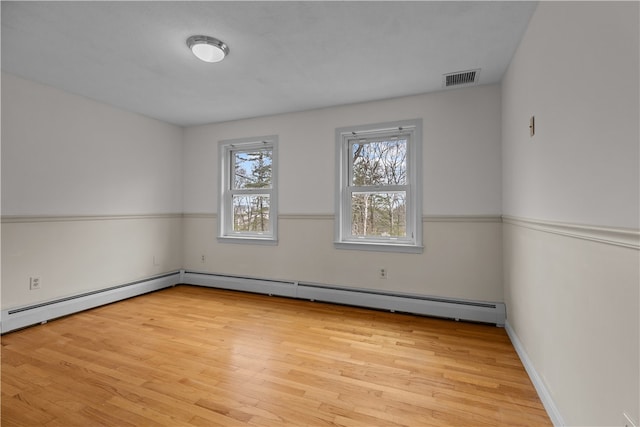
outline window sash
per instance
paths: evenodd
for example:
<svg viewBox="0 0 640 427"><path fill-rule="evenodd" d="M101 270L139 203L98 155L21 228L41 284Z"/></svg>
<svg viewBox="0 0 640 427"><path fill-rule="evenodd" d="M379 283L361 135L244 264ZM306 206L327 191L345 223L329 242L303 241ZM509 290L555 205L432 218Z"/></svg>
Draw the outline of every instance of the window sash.
<svg viewBox="0 0 640 427"><path fill-rule="evenodd" d="M410 201L410 185L405 185L401 186L395 185L396 186L356 187L350 187L346 189L344 202L346 205L344 216L345 224L343 240L361 241L365 240L372 241L379 241L390 242L397 241L405 243L414 241L414 231L411 222L412 217ZM390 194L393 193L405 193L405 236L397 236L367 235L365 236L353 234L353 212L354 214L353 199L355 194L368 194L373 195Z"/></svg>
<svg viewBox="0 0 640 427"><path fill-rule="evenodd" d="M273 184L272 176L273 174L273 149L268 143L264 142L263 145L257 146L254 144L247 144L252 146L250 147L244 147L238 148L232 147L229 153L230 166L229 169L229 190L237 190L248 189L250 190L272 188ZM240 187L236 186L236 162L238 154L243 153L248 155L257 153L260 152L270 152L270 179L266 186L262 187L246 187L248 186Z"/></svg>
<svg viewBox="0 0 640 427"><path fill-rule="evenodd" d="M222 170L220 191L219 223L218 239L223 240L227 238L240 242L276 242L277 238L277 136L266 137L220 142L220 153ZM245 188L236 188L235 177L236 153L254 153L260 151L271 151L270 182L268 187ZM260 197L268 198L269 206L266 214L267 224L264 231L236 230L236 214L234 200L237 196Z"/></svg>
<svg viewBox="0 0 640 427"><path fill-rule="evenodd" d="M342 178L345 185L343 202L343 231L342 239L345 241L360 242L364 241L375 242L411 244L415 242L415 236L413 212L414 211L411 194L411 188L410 184L400 185L381 184L365 186L358 186L352 185L353 179L353 145L357 143L385 142L394 139L406 139L407 162L405 162L406 172L408 183L412 172L409 160L413 154L412 145L413 132L404 132L396 128L391 130L375 131L368 135L365 131L363 136L343 136L343 148L345 152L343 157L347 167L343 167L341 173L346 171L346 176ZM352 215L353 211L352 198L354 193L367 193L376 194L405 191L406 197L405 207L406 215L406 236L389 237L381 236L361 236L352 234L353 224Z"/></svg>
<svg viewBox="0 0 640 427"><path fill-rule="evenodd" d="M406 184L407 185L386 185L364 186L349 186L345 189L350 192L374 193L393 192L408 191L410 185Z"/></svg>
<svg viewBox="0 0 640 427"><path fill-rule="evenodd" d="M349 206L351 219L349 232L347 238L353 240L371 239L389 241L411 241L411 236L407 221L407 190L402 191L350 191ZM375 204L376 196L377 196L390 202L389 197L401 196L401 205L394 206L390 204L378 210ZM365 201L364 212L362 205L355 207L354 202L362 196L371 196L372 202L371 206ZM357 216L361 216L361 221L356 222L353 218ZM354 229L359 229L362 233L354 233ZM405 233L398 233L401 228ZM394 222L394 211L395 213L395 225Z"/></svg>
<svg viewBox="0 0 640 427"><path fill-rule="evenodd" d="M336 141L338 145L338 173L336 237L335 243L337 248L409 252L422 252L421 198L416 184L421 182L420 166L422 161L421 156L421 119L400 122L367 126L336 129ZM406 168L404 184L353 185L354 179L354 144L364 144L374 142L386 142L396 139L406 140L406 157L402 166ZM353 195L359 193L380 194L404 191L405 236L366 235L354 234L353 223ZM391 224L390 229L392 234L394 228Z"/></svg>
<svg viewBox="0 0 640 427"><path fill-rule="evenodd" d="M232 210L230 216L231 226L228 231L229 234L242 236L251 234L252 235L270 235L271 231L272 218L271 213L271 198L270 194L264 192L259 194L245 194L247 193L240 194L240 196L259 197L268 200L266 208L266 226L264 230L238 230L236 227L236 208L237 206L234 202L235 197L239 195L232 194L230 197L231 209ZM255 218L249 217L248 220L250 221ZM259 213L255 215L258 217Z"/></svg>
<svg viewBox="0 0 640 427"><path fill-rule="evenodd" d="M411 139L411 133L403 132L396 129L395 132L386 132L372 136L352 137L347 137L345 143L347 152L348 172L348 178L347 185L353 186L355 181L354 158L354 145L362 145L386 142L390 142L396 140L405 141L405 158L404 163L405 175L404 184L395 184L398 185L406 185L408 182L410 170L409 169L409 165L407 161L410 155ZM382 183L377 185L391 185Z"/></svg>

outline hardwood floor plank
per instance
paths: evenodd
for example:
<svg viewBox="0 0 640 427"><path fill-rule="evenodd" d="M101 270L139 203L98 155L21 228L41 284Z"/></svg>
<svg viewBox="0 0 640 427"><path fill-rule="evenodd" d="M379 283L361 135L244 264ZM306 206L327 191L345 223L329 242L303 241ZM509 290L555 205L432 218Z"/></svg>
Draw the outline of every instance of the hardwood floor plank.
<svg viewBox="0 0 640 427"><path fill-rule="evenodd" d="M200 426L394 426L509 425L547 426L552 425L503 328L365 309L189 286L178 286L73 315L2 336L2 347L2 426L87 426L91 425Z"/></svg>
<svg viewBox="0 0 640 427"><path fill-rule="evenodd" d="M2 420L3 426L5 419L15 425L25 426L34 425L44 425L45 423L55 419L55 415L47 412L45 408L36 407L29 403L29 400L24 398L21 394L9 397L7 396L2 396L1 408Z"/></svg>

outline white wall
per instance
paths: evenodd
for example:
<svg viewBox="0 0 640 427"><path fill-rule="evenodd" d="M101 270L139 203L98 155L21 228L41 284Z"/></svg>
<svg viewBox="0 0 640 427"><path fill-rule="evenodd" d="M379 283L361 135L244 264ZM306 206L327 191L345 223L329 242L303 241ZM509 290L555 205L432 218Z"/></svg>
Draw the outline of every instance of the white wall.
<svg viewBox="0 0 640 427"><path fill-rule="evenodd" d="M348 126L418 118L423 118L423 215L499 215L501 211L500 118L500 89L497 84L346 106L187 128L185 132L184 175L184 208L186 213L217 213L217 161L218 140L276 134L280 137L280 214L333 214L335 191L335 128Z"/></svg>
<svg viewBox="0 0 640 427"><path fill-rule="evenodd" d="M504 276L508 321L547 389L559 417L570 425L624 425L623 411L637 422L640 418L639 326L640 266L637 240L640 202L638 108L639 61L638 2L540 2L502 83L502 109L503 213L507 219L504 229ZM529 138L528 123L531 114L536 117L536 136Z"/></svg>
<svg viewBox="0 0 640 427"><path fill-rule="evenodd" d="M182 211L181 141L183 136L181 128L120 110L3 72L2 77L2 215L90 215L178 213Z"/></svg>
<svg viewBox="0 0 640 427"><path fill-rule="evenodd" d="M181 128L117 109L2 72L2 307L7 308L43 301L124 283L177 269L181 267L182 237L182 132ZM29 276L41 276L42 290L29 291Z"/></svg>
<svg viewBox="0 0 640 427"><path fill-rule="evenodd" d="M184 160L185 268L190 270L304 281L393 291L494 301L502 301L500 199L500 88L493 85L430 94L189 128L185 130ZM415 118L423 118L423 201L425 250L423 254L394 254L333 249L333 222L335 191L335 128ZM271 134L279 135L280 170L279 175L280 242L276 247L218 243L216 226L218 173L217 169L218 141ZM381 280L376 276L380 267L388 269L388 280ZM433 216L448 215L445 221Z"/></svg>
<svg viewBox="0 0 640 427"><path fill-rule="evenodd" d="M591 2L587 5L579 2L541 2L503 82L503 210L503 214L585 224L638 228L640 224L640 198L638 126L638 22L637 4L633 2ZM530 139L528 132L529 118L535 114L536 136Z"/></svg>

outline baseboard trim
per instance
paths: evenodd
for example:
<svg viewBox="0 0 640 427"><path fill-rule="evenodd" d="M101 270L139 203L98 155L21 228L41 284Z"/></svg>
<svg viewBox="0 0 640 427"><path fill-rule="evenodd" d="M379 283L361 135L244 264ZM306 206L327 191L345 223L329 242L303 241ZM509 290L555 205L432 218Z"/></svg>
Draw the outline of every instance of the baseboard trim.
<svg viewBox="0 0 640 427"><path fill-rule="evenodd" d="M177 271L103 289L30 305L3 310L0 314L0 332L4 333L37 324L46 322L50 320L107 304L173 286L180 282L180 272Z"/></svg>
<svg viewBox="0 0 640 427"><path fill-rule="evenodd" d="M494 302L476 301L419 295L398 293L383 292L375 290L324 285L320 284L266 279L187 271L182 276L182 283L201 286L310 300L398 312L402 312L429 316L494 324L503 327L505 319L505 304L501 302Z"/></svg>
<svg viewBox="0 0 640 427"><path fill-rule="evenodd" d="M536 390L541 401L553 424L557 427L566 425L561 414L542 379L536 370L517 335L507 320L505 323L505 329L524 367Z"/></svg>

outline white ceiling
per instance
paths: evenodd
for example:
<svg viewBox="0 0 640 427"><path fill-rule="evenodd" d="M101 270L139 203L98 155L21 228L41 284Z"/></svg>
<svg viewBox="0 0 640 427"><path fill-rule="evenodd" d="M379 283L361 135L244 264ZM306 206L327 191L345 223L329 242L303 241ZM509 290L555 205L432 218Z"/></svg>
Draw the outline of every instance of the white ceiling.
<svg viewBox="0 0 640 427"><path fill-rule="evenodd" d="M186 126L282 113L442 90L442 74L480 68L479 85L500 82L535 8L536 2L438 2L434 1L344 2L92 2L2 2L1 64L4 71L170 123ZM186 47L186 38L198 34L213 36L228 43L230 55L222 63L210 64L197 60Z"/></svg>

